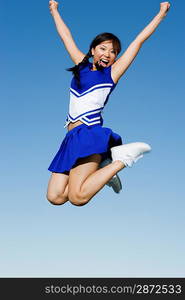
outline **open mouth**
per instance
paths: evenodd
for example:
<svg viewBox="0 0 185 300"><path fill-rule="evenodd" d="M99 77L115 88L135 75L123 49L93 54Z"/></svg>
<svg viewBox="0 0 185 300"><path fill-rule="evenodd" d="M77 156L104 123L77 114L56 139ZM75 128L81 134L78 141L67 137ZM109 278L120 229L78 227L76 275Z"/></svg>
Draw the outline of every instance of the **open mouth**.
<svg viewBox="0 0 185 300"><path fill-rule="evenodd" d="M103 66L104 67L106 67L108 65L109 61L104 59L100 59L99 64Z"/></svg>

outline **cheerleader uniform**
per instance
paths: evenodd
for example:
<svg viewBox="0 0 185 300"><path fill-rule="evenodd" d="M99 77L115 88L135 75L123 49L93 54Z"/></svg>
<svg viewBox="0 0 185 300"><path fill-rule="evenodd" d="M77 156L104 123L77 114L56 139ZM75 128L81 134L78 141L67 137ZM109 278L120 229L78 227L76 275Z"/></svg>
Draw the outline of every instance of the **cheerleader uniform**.
<svg viewBox="0 0 185 300"><path fill-rule="evenodd" d="M102 127L103 123L102 112L104 107L108 101L110 95L116 86L111 77L111 66L104 68L101 70L92 71L92 62L81 66L79 71L80 73L80 87L74 77L71 82L69 112L66 119L65 128L71 122L73 123L79 120L84 123L68 131L48 169L49 171L59 173L69 173L70 169L76 166L78 159L86 157L95 154L100 154L102 157L102 161L111 157L110 148L122 144L122 140L120 136L112 131L110 128Z"/></svg>

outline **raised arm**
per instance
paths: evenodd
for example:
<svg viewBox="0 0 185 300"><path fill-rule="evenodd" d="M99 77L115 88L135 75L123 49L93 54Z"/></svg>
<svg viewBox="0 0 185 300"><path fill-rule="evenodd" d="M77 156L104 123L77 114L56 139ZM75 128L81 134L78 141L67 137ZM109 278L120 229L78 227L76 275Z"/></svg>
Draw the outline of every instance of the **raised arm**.
<svg viewBox="0 0 185 300"><path fill-rule="evenodd" d="M58 2L51 0L53 1L49 1L49 7L51 14L53 17L56 27L57 31L63 42L65 46L65 47L69 54L72 60L76 65L83 60L83 59L85 55L79 50L74 41L71 33L69 29L64 22L61 17L58 11Z"/></svg>
<svg viewBox="0 0 185 300"><path fill-rule="evenodd" d="M164 3L160 3L160 10L159 12L147 26L141 32L129 46L122 56L113 64L112 69L112 77L114 81L114 82L118 82L120 78L125 72L131 64L138 53L142 45L154 32L157 27L167 14L168 11L170 7L170 3L168 2L162 2Z"/></svg>

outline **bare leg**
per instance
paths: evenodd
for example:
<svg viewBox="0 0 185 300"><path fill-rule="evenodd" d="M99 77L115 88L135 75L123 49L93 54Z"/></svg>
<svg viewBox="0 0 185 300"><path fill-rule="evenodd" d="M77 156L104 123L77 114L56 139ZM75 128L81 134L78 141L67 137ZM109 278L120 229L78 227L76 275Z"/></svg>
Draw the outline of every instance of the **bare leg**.
<svg viewBox="0 0 185 300"><path fill-rule="evenodd" d="M100 154L95 154L86 158L80 159L78 164L75 168L71 169L69 176L69 181L68 185L69 189L69 195L68 193L69 200L72 204L81 206L85 204L102 188L103 188L106 183L119 171L124 168L124 164L120 161L116 161L100 169L98 169L101 158Z"/></svg>
<svg viewBox="0 0 185 300"><path fill-rule="evenodd" d="M63 204L68 201L68 184L69 176L62 173L52 173L48 184L47 194L47 198L52 204L59 205Z"/></svg>

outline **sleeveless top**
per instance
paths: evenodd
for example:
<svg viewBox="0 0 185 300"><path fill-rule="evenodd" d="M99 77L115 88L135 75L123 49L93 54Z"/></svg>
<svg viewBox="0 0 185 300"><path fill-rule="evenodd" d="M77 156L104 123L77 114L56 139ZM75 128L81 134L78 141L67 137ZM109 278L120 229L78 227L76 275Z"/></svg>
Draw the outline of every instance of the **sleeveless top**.
<svg viewBox="0 0 185 300"><path fill-rule="evenodd" d="M103 68L102 70L91 71L93 64L90 62L80 68L80 86L78 86L76 79L73 77L71 82L70 95L69 112L66 119L65 127L67 127L70 122L74 123L79 120L89 126L96 124L103 124L103 119L101 113L108 100L109 96L115 87L116 85L113 81L111 77L111 66Z"/></svg>

